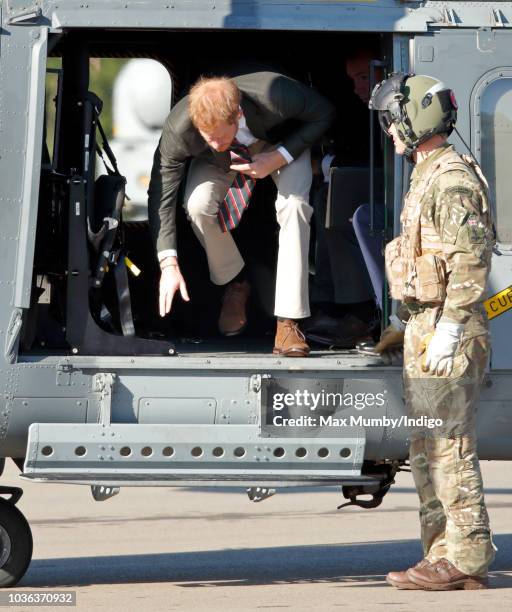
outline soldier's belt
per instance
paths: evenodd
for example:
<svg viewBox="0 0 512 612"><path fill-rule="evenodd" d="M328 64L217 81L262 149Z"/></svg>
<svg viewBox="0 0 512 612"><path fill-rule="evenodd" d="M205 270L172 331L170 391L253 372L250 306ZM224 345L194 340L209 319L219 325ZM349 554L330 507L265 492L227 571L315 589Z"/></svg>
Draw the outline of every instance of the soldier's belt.
<svg viewBox="0 0 512 612"><path fill-rule="evenodd" d="M433 302L427 302L409 301L407 302L403 302L403 304L408 311L412 315L421 313L428 309L439 307L442 304Z"/></svg>

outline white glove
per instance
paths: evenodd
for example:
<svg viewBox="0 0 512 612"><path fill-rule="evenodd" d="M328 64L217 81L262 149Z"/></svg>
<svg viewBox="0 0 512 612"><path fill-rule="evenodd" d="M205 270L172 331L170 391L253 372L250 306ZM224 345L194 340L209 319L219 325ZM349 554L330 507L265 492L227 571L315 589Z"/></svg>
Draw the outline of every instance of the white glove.
<svg viewBox="0 0 512 612"><path fill-rule="evenodd" d="M437 324L432 338L428 345L424 365L424 371L441 376L449 376L453 369L454 356L464 329L464 325L453 322L441 321Z"/></svg>

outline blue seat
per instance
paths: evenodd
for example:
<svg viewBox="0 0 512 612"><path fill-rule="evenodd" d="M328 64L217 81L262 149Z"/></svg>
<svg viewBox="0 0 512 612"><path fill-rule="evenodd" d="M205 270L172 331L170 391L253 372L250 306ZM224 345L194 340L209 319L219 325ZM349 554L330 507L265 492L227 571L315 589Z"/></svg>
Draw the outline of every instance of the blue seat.
<svg viewBox="0 0 512 612"><path fill-rule="evenodd" d="M368 271L377 302L382 311L383 306L384 270L384 261L382 231L384 228L384 206L376 202L375 207L374 231L373 236L370 232L370 205L366 204L360 205L353 214L352 221L354 230L363 255L364 260Z"/></svg>

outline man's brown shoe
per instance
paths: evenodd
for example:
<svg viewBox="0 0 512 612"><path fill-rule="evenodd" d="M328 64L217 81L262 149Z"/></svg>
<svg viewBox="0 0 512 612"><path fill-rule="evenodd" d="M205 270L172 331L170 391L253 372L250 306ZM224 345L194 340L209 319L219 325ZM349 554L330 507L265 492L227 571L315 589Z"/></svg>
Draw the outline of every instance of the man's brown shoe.
<svg viewBox="0 0 512 612"><path fill-rule="evenodd" d="M472 576L465 574L459 570L451 563L447 559L443 558L435 563L421 568L412 568L407 571L407 575L410 580L424 589L429 590L438 590L443 591L461 589L467 590L488 589L488 577Z"/></svg>
<svg viewBox="0 0 512 612"><path fill-rule="evenodd" d="M273 353L289 357L308 357L310 349L296 321L289 319L277 320L277 329Z"/></svg>
<svg viewBox="0 0 512 612"><path fill-rule="evenodd" d="M386 580L388 584L399 589L416 590L420 590L423 588L421 586L415 583L410 580L407 574L408 570L396 572L389 572L386 577ZM421 568L431 563L427 559L423 559L417 563L413 568Z"/></svg>
<svg viewBox="0 0 512 612"><path fill-rule="evenodd" d="M250 285L246 280L240 283L236 282L232 282L227 285L222 300L222 307L218 324L219 330L223 335L230 336L236 335L242 332L247 324L246 305L250 290Z"/></svg>

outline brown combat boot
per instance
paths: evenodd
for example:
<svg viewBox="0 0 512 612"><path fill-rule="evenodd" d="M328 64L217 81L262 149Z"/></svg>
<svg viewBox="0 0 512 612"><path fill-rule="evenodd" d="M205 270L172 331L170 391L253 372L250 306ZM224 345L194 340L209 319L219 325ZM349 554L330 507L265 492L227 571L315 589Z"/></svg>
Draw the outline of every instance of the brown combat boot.
<svg viewBox="0 0 512 612"><path fill-rule="evenodd" d="M308 357L310 349L301 330L300 330L297 322L290 319L278 320L277 323L277 328L273 353L289 357Z"/></svg>
<svg viewBox="0 0 512 612"><path fill-rule="evenodd" d="M410 580L407 574L409 570L403 570L405 571L389 572L386 577L386 580L388 584L399 589L416 590L420 590L423 588L421 586L415 583ZM428 565L430 565L430 561L427 559L423 559L417 563L413 568L422 568Z"/></svg>
<svg viewBox="0 0 512 612"><path fill-rule="evenodd" d="M407 575L410 580L424 589L429 590L438 590L443 591L461 589L467 590L488 589L488 580L486 576L472 576L465 574L459 570L451 563L447 559L443 558L433 564L430 564L421 568L412 568L407 571Z"/></svg>
<svg viewBox="0 0 512 612"><path fill-rule="evenodd" d="M247 324L246 305L250 292L250 285L246 280L240 283L236 282L232 282L227 285L222 300L222 307L218 323L219 330L223 335L230 336L239 334L243 331Z"/></svg>

